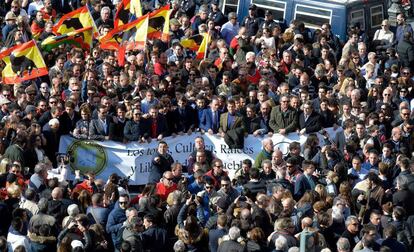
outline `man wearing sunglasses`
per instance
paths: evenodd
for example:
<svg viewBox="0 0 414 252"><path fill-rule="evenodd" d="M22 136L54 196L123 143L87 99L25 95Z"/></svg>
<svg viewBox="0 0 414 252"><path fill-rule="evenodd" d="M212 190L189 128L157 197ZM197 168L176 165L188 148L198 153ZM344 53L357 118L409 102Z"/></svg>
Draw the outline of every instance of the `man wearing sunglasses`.
<svg viewBox="0 0 414 252"><path fill-rule="evenodd" d="M169 194L177 189L177 183L176 185L173 181L174 177L171 171L167 171L165 172L164 172L163 176L159 183L157 183L156 188L156 194L158 194L163 201L166 201Z"/></svg>
<svg viewBox="0 0 414 252"><path fill-rule="evenodd" d="M114 209L110 212L106 226L106 230L108 234L110 234L114 245L117 241L117 235L123 224L127 219L126 213L126 209L128 209L129 205L129 196L126 194L122 194L119 198L117 203L115 203Z"/></svg>

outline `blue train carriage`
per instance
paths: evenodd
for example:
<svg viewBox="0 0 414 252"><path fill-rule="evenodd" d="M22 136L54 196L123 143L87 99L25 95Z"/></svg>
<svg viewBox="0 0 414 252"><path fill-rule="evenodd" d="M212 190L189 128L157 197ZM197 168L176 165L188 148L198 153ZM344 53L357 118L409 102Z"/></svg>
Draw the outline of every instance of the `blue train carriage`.
<svg viewBox="0 0 414 252"><path fill-rule="evenodd" d="M238 20L242 21L244 17L248 15L248 8L251 3L256 4L259 10L258 15L263 19L265 10L271 10L276 21L283 25L287 25L294 19L304 22L307 27L313 30L320 29L323 23L330 23L332 27L332 32L339 37L341 41L346 42L347 36L347 25L352 23L359 22L362 29L366 31L372 37L376 30L381 28L381 21L387 17L388 1L380 0L223 0L222 8L223 13L236 12L238 15Z"/></svg>

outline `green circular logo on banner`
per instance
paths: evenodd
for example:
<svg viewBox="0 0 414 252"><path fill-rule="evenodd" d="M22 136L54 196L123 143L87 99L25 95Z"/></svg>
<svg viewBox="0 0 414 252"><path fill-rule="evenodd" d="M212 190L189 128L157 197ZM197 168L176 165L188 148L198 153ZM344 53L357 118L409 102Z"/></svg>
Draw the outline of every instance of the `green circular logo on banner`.
<svg viewBox="0 0 414 252"><path fill-rule="evenodd" d="M79 170L84 173L91 171L97 174L102 172L106 166L107 162L107 154L104 148L95 142L91 141L84 141L76 140L70 144L67 150L68 155L70 155L70 166L72 170Z"/></svg>

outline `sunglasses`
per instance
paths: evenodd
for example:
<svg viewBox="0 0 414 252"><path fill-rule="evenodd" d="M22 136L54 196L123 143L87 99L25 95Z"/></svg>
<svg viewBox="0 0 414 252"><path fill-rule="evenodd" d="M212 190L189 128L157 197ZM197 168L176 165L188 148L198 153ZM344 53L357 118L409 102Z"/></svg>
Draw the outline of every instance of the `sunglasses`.
<svg viewBox="0 0 414 252"><path fill-rule="evenodd" d="M174 179L172 178L167 178L165 177L163 178L169 181L172 181Z"/></svg>
<svg viewBox="0 0 414 252"><path fill-rule="evenodd" d="M128 204L128 202L124 201L123 202L119 202L120 205L124 205Z"/></svg>

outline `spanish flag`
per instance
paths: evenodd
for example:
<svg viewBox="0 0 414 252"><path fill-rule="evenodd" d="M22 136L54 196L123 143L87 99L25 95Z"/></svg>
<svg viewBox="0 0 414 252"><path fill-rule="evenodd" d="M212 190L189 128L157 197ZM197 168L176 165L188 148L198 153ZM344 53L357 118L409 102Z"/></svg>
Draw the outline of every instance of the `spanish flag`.
<svg viewBox="0 0 414 252"><path fill-rule="evenodd" d="M131 1L130 4L131 4L130 13L131 13L133 17L137 18L142 16L142 10L141 1L139 0L129 0Z"/></svg>
<svg viewBox="0 0 414 252"><path fill-rule="evenodd" d="M169 39L169 32L170 26L169 28L170 12L170 5L167 5L163 7L150 13L149 16L148 39L160 39L166 43Z"/></svg>
<svg viewBox="0 0 414 252"><path fill-rule="evenodd" d="M92 32L93 28L91 27L86 27L88 28L84 28L71 32L62 35L49 37L44 40L41 44L42 49L46 51L51 51L52 49L57 47L62 44L70 44L88 51L90 50L92 46L93 36Z"/></svg>
<svg viewBox="0 0 414 252"><path fill-rule="evenodd" d="M5 65L6 65L2 72L2 79L5 84L16 84L28 80L43 76L48 74L48 70L44 61L41 53L34 40L28 42L20 45L17 45L4 51L0 53L0 59L4 61Z"/></svg>
<svg viewBox="0 0 414 252"><path fill-rule="evenodd" d="M126 29L124 32L122 40L124 42L122 43L126 45L126 50L144 50L146 45L148 28L149 20L149 16L148 14L146 15L141 17L127 25Z"/></svg>
<svg viewBox="0 0 414 252"><path fill-rule="evenodd" d="M201 35L203 35L203 39L199 48L197 52L196 58L198 59L202 59L204 58L206 54L208 49L208 45L211 40L209 33L205 33Z"/></svg>
<svg viewBox="0 0 414 252"><path fill-rule="evenodd" d="M124 46L129 50L141 50L145 49L146 39L147 41L147 35L149 20L149 15L147 14L131 22L116 28L111 31L106 35L100 39L101 47L102 49L115 50L119 50L120 43Z"/></svg>
<svg viewBox="0 0 414 252"><path fill-rule="evenodd" d="M88 6L84 6L80 8L62 16L60 20L58 22L53 28L53 32L58 35L66 34L73 31L88 27L93 27L93 30L94 36L97 36L98 32L96 25L87 7Z"/></svg>
<svg viewBox="0 0 414 252"><path fill-rule="evenodd" d="M123 25L128 23L130 18L130 16L129 15L132 9L130 8L131 4L130 0L122 0L117 9L117 11L114 18L114 28L116 28Z"/></svg>
<svg viewBox="0 0 414 252"><path fill-rule="evenodd" d="M201 45L204 38L204 36L200 34L198 34L191 37L184 39L181 40L180 43L184 48L187 48L193 51L198 51L200 46Z"/></svg>

